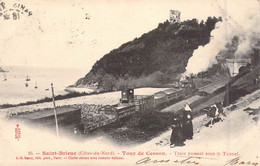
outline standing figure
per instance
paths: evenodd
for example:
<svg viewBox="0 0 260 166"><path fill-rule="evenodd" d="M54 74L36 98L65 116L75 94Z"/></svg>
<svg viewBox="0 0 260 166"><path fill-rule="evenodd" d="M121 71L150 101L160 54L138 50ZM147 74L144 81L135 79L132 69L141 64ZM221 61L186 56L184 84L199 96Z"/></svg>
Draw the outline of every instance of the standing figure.
<svg viewBox="0 0 260 166"><path fill-rule="evenodd" d="M204 110L207 114L207 117L210 118L210 122L206 124L207 128L208 126L211 127L212 127L213 124L224 120L224 117L226 117L226 115L223 108L223 103L221 102L217 102L219 103L216 103L210 107L206 108L204 108Z"/></svg>
<svg viewBox="0 0 260 166"><path fill-rule="evenodd" d="M178 146L182 146L186 144L182 143L185 141L185 138L182 132L182 128L180 120L176 118L174 118L174 122L172 126L171 125L172 129L172 132L170 140L171 144L170 145L171 147Z"/></svg>
<svg viewBox="0 0 260 166"><path fill-rule="evenodd" d="M210 119L210 123L209 126L212 127L212 126L216 121L216 120L219 115L218 106L217 108L216 104L212 105L209 109L208 114L207 114Z"/></svg>
<svg viewBox="0 0 260 166"><path fill-rule="evenodd" d="M223 102L217 102L216 105L218 109L219 115L220 120L223 121L224 119L225 116L226 118L226 115L224 111L223 104Z"/></svg>
<svg viewBox="0 0 260 166"><path fill-rule="evenodd" d="M193 138L193 131L192 116L192 111L188 104L187 103L182 114L182 122L183 128L182 126L183 130L183 133L186 139L190 139L189 140Z"/></svg>

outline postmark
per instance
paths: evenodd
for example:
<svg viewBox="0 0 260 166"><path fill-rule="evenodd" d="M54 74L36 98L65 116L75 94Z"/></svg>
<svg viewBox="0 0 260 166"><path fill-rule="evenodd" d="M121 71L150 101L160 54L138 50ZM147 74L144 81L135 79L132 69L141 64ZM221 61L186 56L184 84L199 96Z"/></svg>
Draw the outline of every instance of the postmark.
<svg viewBox="0 0 260 166"><path fill-rule="evenodd" d="M25 5L21 3L19 3L7 4L6 2L2 1L0 1L0 20L6 20L4 21L11 20L19 20L24 16L28 16L28 17L33 15L33 12Z"/></svg>

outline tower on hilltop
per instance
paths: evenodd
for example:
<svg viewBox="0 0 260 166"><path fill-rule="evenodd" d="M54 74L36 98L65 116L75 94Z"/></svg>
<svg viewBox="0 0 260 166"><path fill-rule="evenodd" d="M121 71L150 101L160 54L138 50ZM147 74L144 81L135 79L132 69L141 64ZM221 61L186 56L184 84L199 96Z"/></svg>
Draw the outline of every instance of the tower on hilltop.
<svg viewBox="0 0 260 166"><path fill-rule="evenodd" d="M170 10L170 23L172 24L178 22L179 24L180 20L180 16L181 12L177 10Z"/></svg>

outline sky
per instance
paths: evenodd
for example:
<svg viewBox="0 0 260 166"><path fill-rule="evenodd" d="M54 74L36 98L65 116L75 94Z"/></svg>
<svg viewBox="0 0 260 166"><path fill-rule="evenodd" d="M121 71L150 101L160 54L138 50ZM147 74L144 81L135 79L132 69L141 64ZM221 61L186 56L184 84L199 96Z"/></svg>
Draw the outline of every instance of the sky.
<svg viewBox="0 0 260 166"><path fill-rule="evenodd" d="M18 4L25 6L25 10L31 11L32 15L28 17L28 12L20 13L20 17L17 21L12 19L4 20L3 14L0 18L0 65L19 65L32 66L55 67L71 67L84 68L87 72L96 61L112 50L117 48L124 43L132 40L137 37L154 29L161 23L169 19L169 10L179 10L181 13L181 20L193 19L204 20L209 16L219 16L223 15L223 8L240 24L239 19L241 15L251 10L259 10L259 2L255 0L244 1L240 0L179 0L103 0L94 1L88 0L83 1L77 0L72 1L68 0L61 1L55 0L34 1L24 0L0 0L5 3L5 9L17 9L22 10Z"/></svg>

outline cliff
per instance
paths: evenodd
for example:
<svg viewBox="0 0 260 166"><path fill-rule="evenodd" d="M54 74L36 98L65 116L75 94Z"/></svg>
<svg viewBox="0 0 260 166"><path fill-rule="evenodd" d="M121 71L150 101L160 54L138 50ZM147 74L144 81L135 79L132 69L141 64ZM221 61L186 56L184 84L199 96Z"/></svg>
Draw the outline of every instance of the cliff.
<svg viewBox="0 0 260 166"><path fill-rule="evenodd" d="M177 75L184 72L189 58L191 57L194 50L198 48L198 46L208 44L210 37L210 33L215 27L216 22L221 21L221 18L209 17L206 22L199 22L195 19L184 21L185 22L171 24L167 21L159 24L157 28L149 32L142 35L142 36L124 44L105 55L93 65L89 73L84 77L80 79L73 85L77 87L86 86L96 86L101 89L106 90L120 89L127 86L135 87L148 86L154 86L169 83L175 79Z"/></svg>

